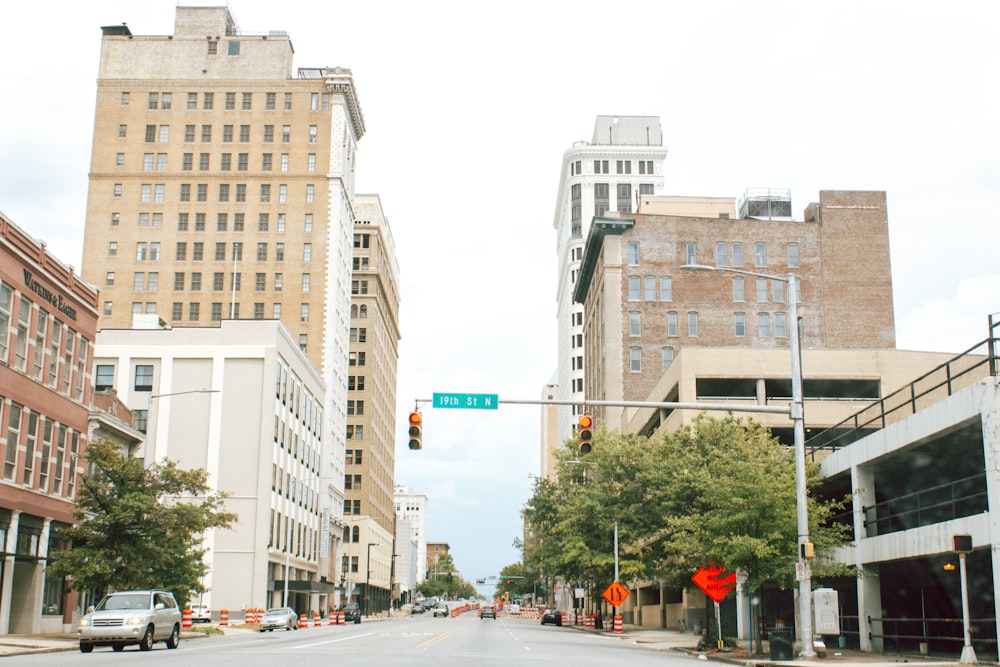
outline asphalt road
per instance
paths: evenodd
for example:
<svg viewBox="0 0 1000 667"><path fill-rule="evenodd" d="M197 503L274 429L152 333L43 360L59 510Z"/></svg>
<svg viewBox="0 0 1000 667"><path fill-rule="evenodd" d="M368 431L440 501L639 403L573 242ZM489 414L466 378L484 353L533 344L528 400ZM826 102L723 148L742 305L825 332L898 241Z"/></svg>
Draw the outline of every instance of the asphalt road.
<svg viewBox="0 0 1000 667"><path fill-rule="evenodd" d="M160 643L150 652L140 652L136 646L114 654L110 648L100 648L89 654L70 652L4 658L3 665L161 665L210 665L214 667L237 667L286 665L305 667L313 665L350 664L365 667L404 665L408 667L468 667L472 665L591 666L627 664L631 667L689 665L696 658L654 650L612 636L583 632L567 627L541 626L537 620L515 619L502 615L497 619L480 619L473 612L454 618L434 618L429 615L396 617L375 622L262 633L250 632L186 640L175 650L168 650Z"/></svg>

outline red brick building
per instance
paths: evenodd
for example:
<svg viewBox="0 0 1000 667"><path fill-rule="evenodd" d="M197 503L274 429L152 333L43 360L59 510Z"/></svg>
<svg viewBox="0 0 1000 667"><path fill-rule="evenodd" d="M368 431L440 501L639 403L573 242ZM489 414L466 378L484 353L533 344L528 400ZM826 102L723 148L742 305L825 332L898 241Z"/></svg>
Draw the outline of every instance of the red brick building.
<svg viewBox="0 0 1000 667"><path fill-rule="evenodd" d="M87 442L89 408L93 389L91 373L98 314L98 290L82 281L70 268L46 251L45 244L34 239L0 213L0 465L0 568L0 635L61 631L71 623L75 598L64 595L63 580L46 581L45 564L49 551L59 546L53 529L72 522L76 489L82 470L81 458Z"/></svg>

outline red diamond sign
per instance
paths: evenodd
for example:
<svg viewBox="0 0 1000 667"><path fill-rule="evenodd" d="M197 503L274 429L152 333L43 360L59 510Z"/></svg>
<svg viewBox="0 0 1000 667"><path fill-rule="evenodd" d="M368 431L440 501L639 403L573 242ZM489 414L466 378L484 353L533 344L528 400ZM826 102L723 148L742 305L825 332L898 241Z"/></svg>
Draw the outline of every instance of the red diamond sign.
<svg viewBox="0 0 1000 667"><path fill-rule="evenodd" d="M718 603L736 586L736 573L722 577L724 568L713 563L701 567L691 579L709 598Z"/></svg>

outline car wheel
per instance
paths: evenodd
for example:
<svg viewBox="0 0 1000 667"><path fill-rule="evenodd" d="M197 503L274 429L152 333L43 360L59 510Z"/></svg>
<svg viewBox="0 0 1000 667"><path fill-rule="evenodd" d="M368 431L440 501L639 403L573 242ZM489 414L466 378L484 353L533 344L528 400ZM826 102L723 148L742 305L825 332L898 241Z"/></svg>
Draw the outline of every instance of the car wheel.
<svg viewBox="0 0 1000 667"><path fill-rule="evenodd" d="M152 650L154 641L154 632L152 626L148 626L145 633L140 641L139 645L140 651L148 651Z"/></svg>
<svg viewBox="0 0 1000 667"><path fill-rule="evenodd" d="M259 630L260 633L264 633L266 629L262 628L260 629Z"/></svg>
<svg viewBox="0 0 1000 667"><path fill-rule="evenodd" d="M561 627L562 625L562 624L561 620L557 620L555 623L556 626Z"/></svg>
<svg viewBox="0 0 1000 667"><path fill-rule="evenodd" d="M82 643L79 646L80 651L83 653L89 653L93 651L94 647L92 644Z"/></svg>
<svg viewBox="0 0 1000 667"><path fill-rule="evenodd" d="M166 645L168 649L176 649L179 644L179 636L180 632L179 627L175 624L171 633L171 634L166 641Z"/></svg>
<svg viewBox="0 0 1000 667"><path fill-rule="evenodd" d="M112 645L113 651L117 652L121 652L124 648L124 644L118 643Z"/></svg>

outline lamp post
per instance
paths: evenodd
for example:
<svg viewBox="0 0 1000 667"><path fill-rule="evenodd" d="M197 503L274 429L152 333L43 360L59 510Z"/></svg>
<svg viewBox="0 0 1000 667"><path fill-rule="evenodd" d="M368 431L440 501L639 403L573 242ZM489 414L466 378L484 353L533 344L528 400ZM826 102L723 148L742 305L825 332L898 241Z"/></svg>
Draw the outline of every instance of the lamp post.
<svg viewBox="0 0 1000 667"><path fill-rule="evenodd" d="M803 638L801 656L813 658L816 654L813 643L811 572L806 550L809 543L809 534L805 456L805 448L802 376L800 349L800 337L797 311L798 283L794 274L790 273L783 277L743 270L706 265L688 264L679 267L684 270L697 271L719 271L756 277L786 283L788 287L789 342L791 357L791 370L792 398L788 411L793 423L793 441L795 457L798 552L797 578L799 582L799 594L801 625Z"/></svg>
<svg viewBox="0 0 1000 667"><path fill-rule="evenodd" d="M365 606L365 615L370 616L370 602L371 598L370 587L371 565L370 558L370 554L372 546L377 546L377 543L367 543L366 571Z"/></svg>
<svg viewBox="0 0 1000 667"><path fill-rule="evenodd" d="M156 428L154 428L153 411L153 403L154 399L197 393L203 394L212 393L219 393L220 390L203 389L157 394L150 393L148 398L147 409L147 423L146 436L143 465L147 468L151 466L154 462L155 452Z"/></svg>

